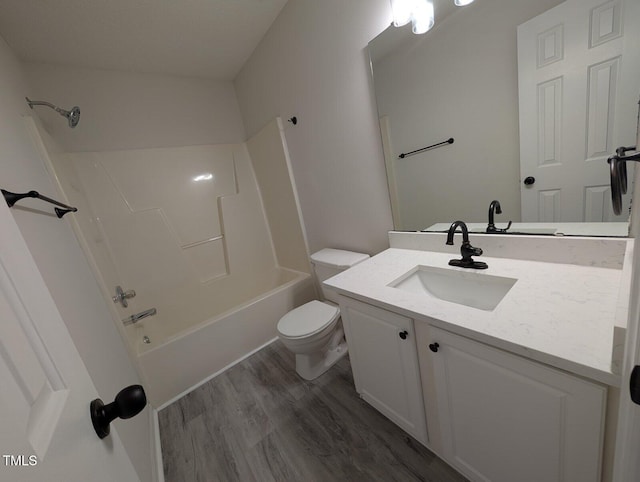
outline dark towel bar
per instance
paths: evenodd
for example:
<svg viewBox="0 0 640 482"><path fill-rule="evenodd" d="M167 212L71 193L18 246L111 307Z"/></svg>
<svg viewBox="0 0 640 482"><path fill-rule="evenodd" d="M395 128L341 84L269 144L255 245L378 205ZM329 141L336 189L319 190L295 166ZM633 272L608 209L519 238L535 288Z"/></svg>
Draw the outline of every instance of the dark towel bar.
<svg viewBox="0 0 640 482"><path fill-rule="evenodd" d="M9 207L13 207L15 203L25 198L37 198L62 208L54 208L56 214L58 218L62 218L66 214L70 212L77 212L77 208L66 205L43 195L33 190L26 193L15 193L0 189Z"/></svg>
<svg viewBox="0 0 640 482"><path fill-rule="evenodd" d="M398 158L404 158L411 155L427 150L434 148L439 147L446 144L450 144L454 143L454 138L449 138L448 140L438 143L406 153L401 153Z"/></svg>

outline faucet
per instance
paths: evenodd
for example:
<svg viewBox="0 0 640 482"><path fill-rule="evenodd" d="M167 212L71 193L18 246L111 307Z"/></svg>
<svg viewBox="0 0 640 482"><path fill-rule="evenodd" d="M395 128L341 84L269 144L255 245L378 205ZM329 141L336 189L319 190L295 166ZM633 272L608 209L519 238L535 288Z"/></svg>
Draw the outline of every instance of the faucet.
<svg viewBox="0 0 640 482"><path fill-rule="evenodd" d="M481 248L477 248L472 246L469 241L468 230L466 224L461 221L454 221L451 225L448 231L446 245L453 245L454 234L457 228L460 227L462 231L463 241L461 247L461 251L462 259L453 259L449 261L448 265L465 268L476 269L486 269L489 267L486 263L473 260L471 256L480 256L483 252Z"/></svg>
<svg viewBox="0 0 640 482"><path fill-rule="evenodd" d="M495 224L493 224L493 216L494 210L496 214L502 214L502 209L500 206L500 201L494 199L489 206L489 224L487 227L487 233L506 233L511 226L511 220L507 226L505 229L497 228Z"/></svg>
<svg viewBox="0 0 640 482"><path fill-rule="evenodd" d="M501 206L499 200L493 200L490 204L488 214L488 226L485 233L505 233L511 227L512 221L509 221L507 227L502 229L495 226L494 221L494 211L498 214L502 214Z"/></svg>
<svg viewBox="0 0 640 482"><path fill-rule="evenodd" d="M124 325L126 326L134 324L147 317L156 315L157 311L155 307L147 310L134 314L122 320Z"/></svg>

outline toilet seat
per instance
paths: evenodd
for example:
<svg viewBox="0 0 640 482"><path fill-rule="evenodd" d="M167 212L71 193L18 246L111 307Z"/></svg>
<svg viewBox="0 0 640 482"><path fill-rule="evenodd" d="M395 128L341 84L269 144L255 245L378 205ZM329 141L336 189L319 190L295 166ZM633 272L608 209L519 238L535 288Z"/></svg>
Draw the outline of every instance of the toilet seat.
<svg viewBox="0 0 640 482"><path fill-rule="evenodd" d="M340 314L338 307L318 300L313 300L291 311L283 316L277 324L277 330L281 336L291 339L304 338L311 336L323 330L336 321Z"/></svg>

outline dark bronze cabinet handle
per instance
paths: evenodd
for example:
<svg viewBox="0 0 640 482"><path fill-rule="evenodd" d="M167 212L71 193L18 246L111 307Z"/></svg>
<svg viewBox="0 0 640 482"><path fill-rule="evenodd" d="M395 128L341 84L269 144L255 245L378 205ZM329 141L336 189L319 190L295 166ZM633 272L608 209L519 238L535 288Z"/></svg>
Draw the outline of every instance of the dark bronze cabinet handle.
<svg viewBox="0 0 640 482"><path fill-rule="evenodd" d="M404 340L407 338L408 334L409 333L406 330L399 333L399 337Z"/></svg>
<svg viewBox="0 0 640 482"><path fill-rule="evenodd" d="M430 350L435 353L436 352L438 352L439 346L440 345L436 342L428 345Z"/></svg>

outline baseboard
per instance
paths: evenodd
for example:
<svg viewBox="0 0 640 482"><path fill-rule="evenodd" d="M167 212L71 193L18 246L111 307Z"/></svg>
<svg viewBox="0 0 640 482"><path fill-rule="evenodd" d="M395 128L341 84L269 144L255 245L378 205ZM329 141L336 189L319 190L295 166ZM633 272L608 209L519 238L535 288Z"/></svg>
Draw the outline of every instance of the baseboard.
<svg viewBox="0 0 640 482"><path fill-rule="evenodd" d="M259 351L274 342L279 338L275 337L259 347L244 355L240 358L232 362L218 371L192 386L166 402L157 408L158 412L172 404L192 391L198 388L211 380Z"/></svg>

